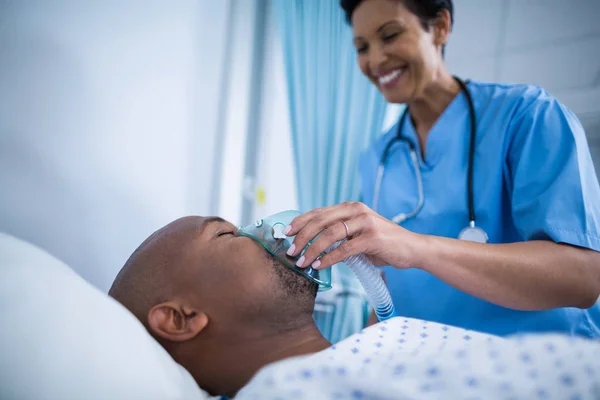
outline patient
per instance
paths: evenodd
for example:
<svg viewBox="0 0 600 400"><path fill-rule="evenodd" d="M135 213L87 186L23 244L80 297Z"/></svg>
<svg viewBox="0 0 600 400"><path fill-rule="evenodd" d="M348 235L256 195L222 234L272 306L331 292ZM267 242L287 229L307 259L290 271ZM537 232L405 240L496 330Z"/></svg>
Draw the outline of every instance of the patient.
<svg viewBox="0 0 600 400"><path fill-rule="evenodd" d="M223 395L242 400L258 398L367 398L388 399L411 398L548 398L600 398L600 345L591 341L548 335L536 335L510 340L425 321L399 317L375 325L332 346L320 334L312 318L317 286L280 264L252 239L236 236L236 227L220 218L187 217L175 221L154 233L134 252L116 278L109 294L131 311L175 360L189 371L201 388L213 395Z"/></svg>
<svg viewBox="0 0 600 400"><path fill-rule="evenodd" d="M203 389L214 395L234 396L263 365L289 357L321 351L330 345L319 332L312 317L317 286L300 275L281 265L253 239L236 236L236 227L220 218L185 217L177 220L154 233L133 253L114 281L109 294L131 311L176 361L188 370Z"/></svg>

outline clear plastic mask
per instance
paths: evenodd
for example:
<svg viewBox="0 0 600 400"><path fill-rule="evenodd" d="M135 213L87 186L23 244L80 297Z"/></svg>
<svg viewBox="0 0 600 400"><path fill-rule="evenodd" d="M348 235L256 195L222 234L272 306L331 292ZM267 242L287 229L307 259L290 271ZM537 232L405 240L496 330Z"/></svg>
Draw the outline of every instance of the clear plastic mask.
<svg viewBox="0 0 600 400"><path fill-rule="evenodd" d="M301 275L318 285L319 291L323 291L331 289L331 269L316 270L311 267L299 268L294 265L304 252L306 248L296 257L290 257L286 253L293 242L295 236L286 237L282 232L301 212L291 210L278 213L263 219L256 221L255 223L238 229L238 235L248 237L253 239L259 243L284 266Z"/></svg>

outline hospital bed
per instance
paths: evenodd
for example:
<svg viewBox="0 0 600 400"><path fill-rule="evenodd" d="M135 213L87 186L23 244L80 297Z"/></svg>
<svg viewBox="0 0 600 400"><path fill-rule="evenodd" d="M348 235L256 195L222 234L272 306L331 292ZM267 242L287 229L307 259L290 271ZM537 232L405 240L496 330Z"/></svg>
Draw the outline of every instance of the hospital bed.
<svg viewBox="0 0 600 400"><path fill-rule="evenodd" d="M171 399L202 400L212 398L199 388L189 373L172 359L169 355L147 332L142 324L122 306L104 293L90 285L67 266L39 248L6 234L0 233L0 311L3 323L0 335L0 399L93 400L97 399L134 400ZM391 324L373 326L323 352L309 356L285 360L263 369L238 396L240 400L264 398L267 393L280 398L319 398L326 393L341 394L341 398L351 398L369 390L384 399L435 398L435 388L427 386L432 361L437 361L441 372L446 370L447 376L437 376L445 386L436 387L448 398L467 397L473 388L470 384L500 382L498 370L479 368L478 360L493 349L485 336L466 334L458 328L451 330L460 343L478 343L464 360L458 357L463 348L448 346L444 343L449 335L445 327L419 320L394 319L385 322ZM568 349L560 355L567 371L582 370L576 375L557 372L550 382L560 391L551 393L539 392L533 380L526 381L531 394L548 394L547 398L600 398L600 347L577 347L564 338L552 339L535 336L517 347L513 346L514 365L507 364L508 371L530 361L520 354L533 354L533 360L543 352L549 358L547 343L555 343ZM325 315L323 329L337 330L335 316L340 311L339 306L346 301L362 301L359 292L331 292L331 297L322 299L316 311ZM359 359L362 350L357 345L361 338L374 337L373 342L362 340L364 348L397 346L395 352L390 350L377 360ZM400 329L419 326L407 348L408 340L384 335L395 324ZM459 366L471 359L471 368L479 374L479 381L463 382ZM583 384L588 390L569 397L551 397L552 393L570 393L575 384ZM309 384L301 379L314 378L309 368L320 368L319 373L331 373L330 378L323 375ZM497 391L486 389L484 398L500 398ZM426 336L437 345L432 347L423 346ZM294 386L306 389L304 397L300 397ZM402 365L391 359L393 354L404 360ZM590 362L577 364L578 357L587 357ZM413 374L399 375L403 367ZM589 374L589 382L582 382L583 374ZM354 313L363 319L369 314L367 308L362 315ZM298 378L292 383L286 380L290 376Z"/></svg>

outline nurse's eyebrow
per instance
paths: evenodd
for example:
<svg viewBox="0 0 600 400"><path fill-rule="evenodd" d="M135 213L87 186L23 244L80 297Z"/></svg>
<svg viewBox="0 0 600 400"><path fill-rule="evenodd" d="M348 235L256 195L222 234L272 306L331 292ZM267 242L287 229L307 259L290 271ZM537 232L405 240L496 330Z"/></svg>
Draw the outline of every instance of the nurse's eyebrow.
<svg viewBox="0 0 600 400"><path fill-rule="evenodd" d="M396 20L391 20L389 21L388 21L379 26L379 28L375 31L379 33L387 26L390 25L399 25L401 28L402 26L403 25ZM362 36L356 36L355 38L354 36L354 41L364 39Z"/></svg>
<svg viewBox="0 0 600 400"><path fill-rule="evenodd" d="M391 24L399 25L399 22L395 20L391 20L391 21L386 22L380 26L377 30L377 32L381 32L385 27Z"/></svg>

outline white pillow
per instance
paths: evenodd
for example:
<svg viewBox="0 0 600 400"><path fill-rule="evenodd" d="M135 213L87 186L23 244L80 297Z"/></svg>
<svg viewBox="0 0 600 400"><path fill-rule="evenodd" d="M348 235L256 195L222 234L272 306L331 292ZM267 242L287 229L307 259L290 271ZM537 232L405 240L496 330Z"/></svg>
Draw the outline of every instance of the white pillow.
<svg viewBox="0 0 600 400"><path fill-rule="evenodd" d="M64 264L40 249L13 237L0 232L0 317L2 321L0 331L0 399L98 400L119 399L127 400L144 399L207 399L208 395L199 389L191 375L171 358L169 354L149 335L141 323L124 307L104 293L90 285Z"/></svg>

